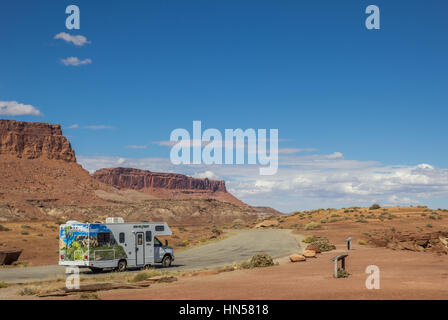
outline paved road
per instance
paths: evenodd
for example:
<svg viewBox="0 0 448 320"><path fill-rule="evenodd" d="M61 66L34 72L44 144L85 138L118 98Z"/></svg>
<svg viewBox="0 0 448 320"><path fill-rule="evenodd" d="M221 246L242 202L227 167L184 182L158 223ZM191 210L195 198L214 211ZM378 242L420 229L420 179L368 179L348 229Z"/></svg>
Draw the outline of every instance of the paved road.
<svg viewBox="0 0 448 320"><path fill-rule="evenodd" d="M233 235L221 241L175 252L175 260L171 268L173 271L182 270L190 270L216 267L243 261L248 259L258 253L266 253L274 258L278 258L299 250L300 241L303 237L291 234L290 230L280 229L269 229L267 230L229 230ZM0 281L12 283L21 283L52 279L59 275L65 275L65 267L56 266L44 266L20 268L0 269ZM87 276L90 271L86 271Z"/></svg>

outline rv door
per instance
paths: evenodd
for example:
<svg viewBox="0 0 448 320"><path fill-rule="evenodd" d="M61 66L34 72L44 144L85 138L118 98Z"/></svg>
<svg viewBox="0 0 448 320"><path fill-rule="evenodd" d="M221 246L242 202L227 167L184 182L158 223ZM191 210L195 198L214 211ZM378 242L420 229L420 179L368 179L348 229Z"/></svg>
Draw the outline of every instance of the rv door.
<svg viewBox="0 0 448 320"><path fill-rule="evenodd" d="M139 232L135 234L136 238L136 264L137 266L141 266L145 264L145 253L144 238L144 234L143 232Z"/></svg>

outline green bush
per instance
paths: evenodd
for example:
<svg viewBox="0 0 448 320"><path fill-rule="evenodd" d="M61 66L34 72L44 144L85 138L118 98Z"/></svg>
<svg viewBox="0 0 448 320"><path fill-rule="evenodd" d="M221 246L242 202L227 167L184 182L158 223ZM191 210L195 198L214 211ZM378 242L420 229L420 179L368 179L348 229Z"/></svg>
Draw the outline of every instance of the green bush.
<svg viewBox="0 0 448 320"><path fill-rule="evenodd" d="M311 230L315 229L320 228L320 225L317 223L312 221L305 225L305 230Z"/></svg>
<svg viewBox="0 0 448 320"><path fill-rule="evenodd" d="M79 295L79 299L82 300L101 300L97 294L93 293L82 293Z"/></svg>
<svg viewBox="0 0 448 320"><path fill-rule="evenodd" d="M319 248L321 252L330 251L336 249L336 248L334 245L330 244L328 239L325 237L321 237L311 236L313 237L308 237L301 241L310 245L317 245Z"/></svg>
<svg viewBox="0 0 448 320"><path fill-rule="evenodd" d="M338 268L337 275L338 273L338 278L347 278L350 274L345 270L341 268Z"/></svg>
<svg viewBox="0 0 448 320"><path fill-rule="evenodd" d="M248 269L260 267L266 267L273 266L274 264L273 259L267 254L258 254L254 256L249 260L244 262L239 266L244 269Z"/></svg>
<svg viewBox="0 0 448 320"><path fill-rule="evenodd" d="M376 210L381 208L379 204L374 204L368 209L371 210Z"/></svg>
<svg viewBox="0 0 448 320"><path fill-rule="evenodd" d="M6 227L5 227L2 225L0 225L0 231L6 231L4 232L9 231L10 231L10 229Z"/></svg>
<svg viewBox="0 0 448 320"><path fill-rule="evenodd" d="M360 239L359 241L358 239L358 244L363 245L367 245L368 243L364 240Z"/></svg>
<svg viewBox="0 0 448 320"><path fill-rule="evenodd" d="M0 283L0 288L7 288L8 286L6 282L2 281Z"/></svg>

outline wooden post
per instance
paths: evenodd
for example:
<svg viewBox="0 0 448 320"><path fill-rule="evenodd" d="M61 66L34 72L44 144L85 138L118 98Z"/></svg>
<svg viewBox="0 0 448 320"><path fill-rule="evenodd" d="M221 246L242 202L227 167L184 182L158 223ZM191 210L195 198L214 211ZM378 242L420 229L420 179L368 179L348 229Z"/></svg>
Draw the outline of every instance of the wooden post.
<svg viewBox="0 0 448 320"><path fill-rule="evenodd" d="M347 242L347 250L351 250L351 245L352 237L350 237L346 239L345 242Z"/></svg>

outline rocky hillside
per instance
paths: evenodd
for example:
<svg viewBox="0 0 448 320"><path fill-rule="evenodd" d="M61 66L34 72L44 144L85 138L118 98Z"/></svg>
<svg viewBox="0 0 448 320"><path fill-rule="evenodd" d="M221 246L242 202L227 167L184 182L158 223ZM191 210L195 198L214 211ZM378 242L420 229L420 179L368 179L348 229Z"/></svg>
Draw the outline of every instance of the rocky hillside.
<svg viewBox="0 0 448 320"><path fill-rule="evenodd" d="M140 191L158 198L165 199L215 199L239 205L247 206L242 202L226 191L225 181L219 181L193 178L185 175L172 173L157 173L145 170L130 168L108 168L98 170L92 175L95 179L101 182L123 190L130 189Z"/></svg>

